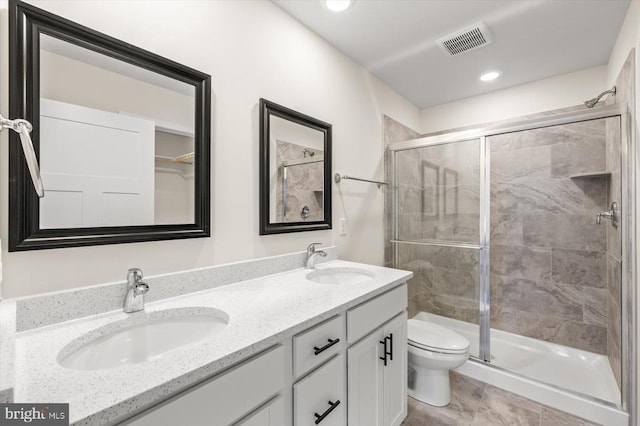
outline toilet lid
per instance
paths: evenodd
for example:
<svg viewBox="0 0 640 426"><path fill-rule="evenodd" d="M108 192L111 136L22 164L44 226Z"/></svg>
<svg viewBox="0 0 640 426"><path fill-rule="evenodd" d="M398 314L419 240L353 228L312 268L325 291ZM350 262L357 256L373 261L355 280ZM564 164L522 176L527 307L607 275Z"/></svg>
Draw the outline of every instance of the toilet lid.
<svg viewBox="0 0 640 426"><path fill-rule="evenodd" d="M469 348L469 343L467 339L459 334L449 329L427 321L414 319L408 319L408 343L413 346L427 350L432 350L437 352L450 353L461 353L466 352Z"/></svg>

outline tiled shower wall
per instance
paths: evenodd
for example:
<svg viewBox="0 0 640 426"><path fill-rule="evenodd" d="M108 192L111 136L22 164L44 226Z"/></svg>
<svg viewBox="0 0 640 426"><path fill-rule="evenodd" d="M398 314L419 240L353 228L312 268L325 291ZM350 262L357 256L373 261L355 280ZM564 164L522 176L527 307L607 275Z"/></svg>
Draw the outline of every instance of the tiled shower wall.
<svg viewBox="0 0 640 426"><path fill-rule="evenodd" d="M607 248L606 225L595 224L596 213L606 210L608 176L582 177L584 173L603 172L606 168L605 119L568 124L489 137L491 174L491 327L600 354L607 354L608 295L607 286Z"/></svg>
<svg viewBox="0 0 640 426"><path fill-rule="evenodd" d="M318 221L323 220L324 211L323 206L324 195L323 191L324 181L324 162L318 162L289 166L287 173L287 210L285 218L283 207L283 169L280 165L295 160L306 160L323 159L323 151L300 145L278 140L276 144L276 153L278 168L276 195L276 222ZM305 218L301 217L301 211L304 206L309 207L309 216ZM313 157L304 153L304 149L314 153Z"/></svg>
<svg viewBox="0 0 640 426"><path fill-rule="evenodd" d="M623 296L622 285L622 228L607 223L607 260L608 294L608 311L609 315L607 353L609 361L619 386L621 386L622 342L622 302L632 304L633 299L627 295ZM618 201L623 215L629 206L623 205L621 198L622 191L621 172L621 154L622 146L628 143L628 132L620 132L620 126L608 121L606 129L606 165L611 174L609 185L609 204L613 201ZM616 80L616 95L607 98L607 104L618 104L630 108L634 70L635 51L632 50L629 55ZM631 313L632 306L629 307Z"/></svg>

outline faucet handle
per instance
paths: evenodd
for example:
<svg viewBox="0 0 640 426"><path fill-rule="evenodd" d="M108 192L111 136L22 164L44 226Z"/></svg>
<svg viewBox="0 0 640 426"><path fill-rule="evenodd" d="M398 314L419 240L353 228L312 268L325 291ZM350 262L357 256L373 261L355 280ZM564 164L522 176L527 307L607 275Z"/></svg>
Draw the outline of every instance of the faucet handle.
<svg viewBox="0 0 640 426"><path fill-rule="evenodd" d="M317 243L311 243L307 248L307 252L312 253L314 253L316 250L316 246L323 244L321 243L315 242Z"/></svg>
<svg viewBox="0 0 640 426"><path fill-rule="evenodd" d="M131 285L132 284L136 284L141 282L143 278L143 273L141 269L137 268L131 268L128 270L127 277L127 283Z"/></svg>

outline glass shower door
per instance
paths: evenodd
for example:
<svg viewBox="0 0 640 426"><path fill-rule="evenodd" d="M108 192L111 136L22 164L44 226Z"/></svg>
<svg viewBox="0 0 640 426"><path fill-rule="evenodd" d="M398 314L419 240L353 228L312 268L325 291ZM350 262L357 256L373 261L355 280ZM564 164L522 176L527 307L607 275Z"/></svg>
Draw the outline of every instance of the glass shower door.
<svg viewBox="0 0 640 426"><path fill-rule="evenodd" d="M471 356L480 356L479 324L480 314L481 208L482 142L479 138L398 151L394 152L394 191L392 240L396 267L413 271L415 276L409 283L409 317L417 317L443 325L467 337L471 345Z"/></svg>
<svg viewBox="0 0 640 426"><path fill-rule="evenodd" d="M548 384L620 405L621 369L621 297L622 221L603 219L597 222L597 215L612 209L613 202L621 209L621 160L620 117L610 117L506 133L486 137L490 157L491 205L490 213L491 243L490 269L491 289L491 343L493 364Z"/></svg>

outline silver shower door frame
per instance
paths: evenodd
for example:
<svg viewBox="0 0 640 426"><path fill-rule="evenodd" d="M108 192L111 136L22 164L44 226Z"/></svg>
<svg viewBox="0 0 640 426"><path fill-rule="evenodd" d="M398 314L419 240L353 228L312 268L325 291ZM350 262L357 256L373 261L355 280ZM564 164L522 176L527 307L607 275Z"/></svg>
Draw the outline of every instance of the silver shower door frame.
<svg viewBox="0 0 640 426"><path fill-rule="evenodd" d="M628 295L629 300L622 304L622 354L622 405L611 404L586 395L580 396L630 412L633 422L637 416L635 405L629 402L635 401L637 393L637 383L629 377L636 377L636 345L637 313L629 308L636 305L636 288L629 284L635 282L636 272L636 241L630 236L635 235L635 177L635 142L628 111L619 105L612 105L567 112L537 118L508 120L491 125L446 133L391 144L387 147L391 153L392 180L391 215L391 245L394 267L398 264L397 247L399 243L476 249L480 249L479 330L479 357L472 356L473 361L490 363L490 261L490 148L487 142L488 137L513 132L530 130L559 125L611 117L620 117L621 131L621 141L625 140L625 133L627 144L621 143L621 155L623 160L621 165L622 183L622 254L623 260L622 295ZM396 152L401 151L479 139L480 145L480 244L456 243L443 241L423 242L402 241L398 239L398 181L396 163Z"/></svg>

